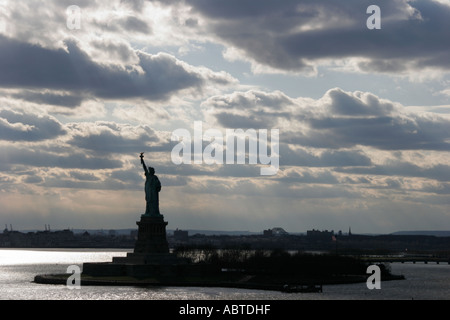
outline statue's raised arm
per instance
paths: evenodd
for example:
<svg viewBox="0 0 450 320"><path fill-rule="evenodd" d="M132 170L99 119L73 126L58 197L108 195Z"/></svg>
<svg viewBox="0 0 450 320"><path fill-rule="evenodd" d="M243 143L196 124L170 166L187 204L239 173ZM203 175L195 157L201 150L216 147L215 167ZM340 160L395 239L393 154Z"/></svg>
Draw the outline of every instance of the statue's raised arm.
<svg viewBox="0 0 450 320"><path fill-rule="evenodd" d="M145 174L148 174L148 170L143 159L144 158L143 154L145 153L141 152L140 154L141 162L142 166L143 164L143 168L145 172Z"/></svg>

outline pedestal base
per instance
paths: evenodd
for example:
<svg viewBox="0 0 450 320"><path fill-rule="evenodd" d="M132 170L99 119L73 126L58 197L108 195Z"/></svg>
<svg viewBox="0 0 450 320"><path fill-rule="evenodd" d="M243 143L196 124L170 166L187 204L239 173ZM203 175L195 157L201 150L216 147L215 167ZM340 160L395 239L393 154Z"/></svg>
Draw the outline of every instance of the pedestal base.
<svg viewBox="0 0 450 320"><path fill-rule="evenodd" d="M166 227L168 223L164 221L164 217L162 215L156 216L142 215L141 220L137 222L138 228L138 237L134 249L134 253L148 254L152 254L169 253L169 248L166 236Z"/></svg>
<svg viewBox="0 0 450 320"><path fill-rule="evenodd" d="M189 260L187 259L178 258L173 254L169 253L169 248L166 236L166 227L168 223L164 221L163 215L154 216L146 215L141 215L141 220L137 222L138 228L138 236L133 253L128 253L126 257L114 257L112 262L100 263L85 263L83 266L83 274L96 277L103 276L129 276L137 278L145 278L167 276L173 276L182 274L187 267Z"/></svg>

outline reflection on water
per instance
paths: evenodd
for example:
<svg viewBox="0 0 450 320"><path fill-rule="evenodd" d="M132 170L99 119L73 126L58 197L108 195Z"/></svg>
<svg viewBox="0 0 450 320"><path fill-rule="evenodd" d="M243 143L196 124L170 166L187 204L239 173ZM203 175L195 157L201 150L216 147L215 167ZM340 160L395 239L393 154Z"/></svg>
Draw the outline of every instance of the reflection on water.
<svg viewBox="0 0 450 320"><path fill-rule="evenodd" d="M126 256L126 253L132 250L122 249L124 250L116 249L109 251L102 249L68 249L64 250L58 249L0 249L0 266L11 265L48 264L74 264L86 262L94 262L111 261L113 256Z"/></svg>
<svg viewBox="0 0 450 320"><path fill-rule="evenodd" d="M194 300L211 299L230 300L257 300L261 299L270 300L289 300L293 299L304 300L322 299L327 300L368 299L431 299L450 300L450 264L408 264L392 263L391 267L393 274L405 274L406 280L382 282L381 290L369 290L364 283L356 284L324 286L323 293L286 293L270 291L224 288L166 287L153 287L143 288L139 287L89 286L84 286L79 290L69 290L65 285L46 285L33 283L35 274L58 273L65 273L68 265L75 264L82 266L83 262L94 262L111 261L113 256L125 256L128 250L120 250L114 249L106 251L87 249L62 250L58 249L40 250L32 250L0 249L0 299L34 300L47 299L67 299L74 300L78 299L125 300L161 300L165 299L176 300L187 299Z"/></svg>

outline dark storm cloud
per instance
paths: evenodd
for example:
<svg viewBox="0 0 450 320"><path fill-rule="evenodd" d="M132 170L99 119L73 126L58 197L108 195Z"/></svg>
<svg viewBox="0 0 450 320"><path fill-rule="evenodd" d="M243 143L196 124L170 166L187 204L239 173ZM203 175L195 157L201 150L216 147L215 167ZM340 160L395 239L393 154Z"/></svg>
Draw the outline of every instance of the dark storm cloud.
<svg viewBox="0 0 450 320"><path fill-rule="evenodd" d="M246 92L235 92L229 95L217 96L213 96L203 103L203 106L207 107L220 125L227 128L252 128L256 129L265 128L270 128L276 125L279 118L289 119L293 114L287 108L296 106L295 101L279 91L269 93L255 90L251 90Z"/></svg>
<svg viewBox="0 0 450 320"><path fill-rule="evenodd" d="M170 145L169 141L164 141L159 138L154 130L147 126L140 126L136 127L108 122L99 122L81 125L75 124L68 125L73 137L67 142L72 146L83 149L95 154L116 153L122 153L127 154L141 152L143 148L147 148L150 143L152 151L169 151Z"/></svg>
<svg viewBox="0 0 450 320"><path fill-rule="evenodd" d="M103 39L101 40L95 40L90 43L93 47L102 51L107 52L109 56L116 57L121 60L119 61L127 62L135 58L136 56L133 50L125 43L116 43L112 41L103 40Z"/></svg>
<svg viewBox="0 0 450 320"><path fill-rule="evenodd" d="M342 90L336 89L332 89L326 93L331 100L329 107L333 115L354 116L382 116L391 113L394 109L394 105L390 102L386 101L384 102L374 95L370 94L358 93L354 96L350 95Z"/></svg>
<svg viewBox="0 0 450 320"><path fill-rule="evenodd" d="M382 165L378 165L366 168L362 167L348 168L337 168L336 171L355 174L376 175L394 176L413 177L425 178L432 179L440 181L450 181L450 166L442 164L440 164L425 168L411 163L398 161L400 162L396 162Z"/></svg>
<svg viewBox="0 0 450 320"><path fill-rule="evenodd" d="M90 169L94 170L99 169L113 169L122 167L122 162L119 160L101 157L90 157L78 152L73 152L67 155L61 155L39 150L28 149L11 146L5 146L1 148L0 159L2 163L7 163L11 166L16 165L21 165L28 166L31 168L40 167L74 169Z"/></svg>
<svg viewBox="0 0 450 320"><path fill-rule="evenodd" d="M37 92L29 90L26 90L12 95L13 98L15 98L32 102L40 104L46 104L51 105L62 106L70 108L78 107L83 101L83 97L79 95L63 94L48 92Z"/></svg>
<svg viewBox="0 0 450 320"><path fill-rule="evenodd" d="M147 35L152 35L152 30L151 26L144 21L134 16L128 16L123 18L113 18L107 21L99 21L95 19L92 21L93 25L100 29L104 31L119 33L123 33L125 32L128 34L137 33L141 33Z"/></svg>
<svg viewBox="0 0 450 320"><path fill-rule="evenodd" d="M35 176L26 176L24 180L22 181L28 184L36 184L40 183L44 181L41 176L37 176L33 175Z"/></svg>
<svg viewBox="0 0 450 320"><path fill-rule="evenodd" d="M130 189L130 185L121 182L117 180L108 179L100 181L93 181L73 180L65 178L57 177L59 178L51 177L46 179L42 184L43 187L50 188L66 188L83 189L106 190L125 190Z"/></svg>
<svg viewBox="0 0 450 320"><path fill-rule="evenodd" d="M360 151L356 150L324 150L320 155L315 155L304 149L293 150L286 144L282 143L280 146L280 164L287 166L323 167L334 167L357 166L369 166L372 164L371 159Z"/></svg>
<svg viewBox="0 0 450 320"><path fill-rule="evenodd" d="M301 184L301 187L297 187L293 188L287 183L280 181L278 187L273 188L273 194L270 196L275 196L283 198L307 199L325 199L342 198L347 199L358 198L359 194L352 189L342 185L327 185L323 183L318 185L311 186L307 184Z"/></svg>
<svg viewBox="0 0 450 320"><path fill-rule="evenodd" d="M327 58L363 57L370 60L359 63L359 67L368 71L395 72L426 67L450 68L448 54L450 50L449 34L450 26L450 6L428 0L409 1L401 0L378 1L364 0L337 1L333 0L320 1L312 0L298 1L294 0L282 1L225 0L221 1L195 0L179 1L193 7L192 12L196 12L207 19L209 30L226 43L244 51L246 55L261 64L285 71L311 70L311 61ZM375 3L381 10L381 30L367 30L366 21L369 16L366 12L367 8Z"/></svg>
<svg viewBox="0 0 450 320"><path fill-rule="evenodd" d="M314 101L290 99L288 103L277 105L266 104L263 97L274 95L270 93L254 95L251 91L244 93L234 93L230 95L209 99L203 105L209 108L208 113L214 117L219 124L233 128L280 128L282 142L302 146L337 149L344 148L351 148L359 146L368 146L384 150L427 150L446 151L450 150L450 121L446 118L435 115L429 115L408 112L404 107L366 92L346 92L338 88L334 88L325 93L322 98Z"/></svg>
<svg viewBox="0 0 450 320"><path fill-rule="evenodd" d="M157 168L157 172L167 175L172 175L186 177L204 176L219 177L231 177L235 178L256 177L260 177L260 168L255 165L244 164L240 165L234 164L212 165L190 165L184 164L180 165L166 164L159 164Z"/></svg>
<svg viewBox="0 0 450 320"><path fill-rule="evenodd" d="M334 148L349 147L360 145L369 146L385 150L429 150L446 151L450 150L450 143L447 141L450 136L450 121L443 118L428 118L425 116L410 114L408 115L386 115L365 118L361 117L319 117L306 120L312 130L306 134L296 133L291 135L291 142L309 146Z"/></svg>
<svg viewBox="0 0 450 320"><path fill-rule="evenodd" d="M312 173L308 171L300 172L293 172L289 172L286 176L276 179L283 183L295 183L318 184L338 184L339 182L337 178L330 172L328 171L316 173Z"/></svg>
<svg viewBox="0 0 450 320"><path fill-rule="evenodd" d="M439 194L444 195L450 195L450 183L443 183L438 186L429 187L423 188L423 191Z"/></svg>
<svg viewBox="0 0 450 320"><path fill-rule="evenodd" d="M130 16L122 20L121 24L124 30L134 32L142 33L147 34L151 34L151 27L144 21L139 19L139 18L132 16Z"/></svg>
<svg viewBox="0 0 450 320"><path fill-rule="evenodd" d="M234 109L251 110L255 108L261 108L278 109L295 104L294 100L289 97L281 91L269 92L271 93L255 90L251 90L246 92L235 92L229 95L223 96L214 96L209 98L204 104L208 106L212 106L218 109L228 110L229 109Z"/></svg>
<svg viewBox="0 0 450 320"><path fill-rule="evenodd" d="M6 109L0 109L0 140L13 141L39 141L48 139L52 139L65 134L66 132L62 125L55 119L45 115L41 115L27 114Z"/></svg>
<svg viewBox="0 0 450 320"><path fill-rule="evenodd" d="M139 12L143 9L143 7L145 0L121 0L120 3L123 4L127 5L134 10L134 11Z"/></svg>
<svg viewBox="0 0 450 320"><path fill-rule="evenodd" d="M215 114L215 116L220 125L227 128L251 128L256 129L272 127L276 122L276 118L272 117L268 114L265 114L258 117L252 117L248 115L242 115L231 113L223 112Z"/></svg>
<svg viewBox="0 0 450 320"><path fill-rule="evenodd" d="M145 139L128 139L122 136L113 134L112 132L107 131L103 131L103 132L86 135L76 135L68 142L72 145L98 153L128 153L133 152L135 153L139 150L141 150L146 141Z"/></svg>
<svg viewBox="0 0 450 320"><path fill-rule="evenodd" d="M98 177L93 174L89 173L85 173L77 171L71 171L70 174L71 177L78 180L87 181L98 181L99 179Z"/></svg>
<svg viewBox="0 0 450 320"><path fill-rule="evenodd" d="M139 59L139 66L144 72L139 72L128 65L127 69L114 65L107 66L94 61L84 52L80 49L74 40L66 40L67 51L62 49L54 50L0 36L0 86L7 88L42 88L58 90L68 90L107 99L140 97L150 100L161 100L169 98L173 93L185 89L190 89L200 92L206 83L210 84L223 85L229 84L232 78L222 74L216 74L205 70L201 72L193 68L189 69L170 55L161 53L156 55L151 55L137 51L136 54Z"/></svg>

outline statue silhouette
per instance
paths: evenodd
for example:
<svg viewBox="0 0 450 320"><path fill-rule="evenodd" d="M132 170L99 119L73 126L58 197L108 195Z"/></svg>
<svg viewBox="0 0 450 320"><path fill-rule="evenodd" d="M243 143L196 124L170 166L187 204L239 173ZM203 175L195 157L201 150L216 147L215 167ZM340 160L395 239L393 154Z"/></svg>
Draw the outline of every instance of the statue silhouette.
<svg viewBox="0 0 450 320"><path fill-rule="evenodd" d="M146 208L145 215L156 216L160 216L159 205L159 193L161 189L161 184L158 178L155 174L155 169L151 167L147 168L143 159L143 152L140 156L145 173L146 178L145 187L145 192Z"/></svg>

